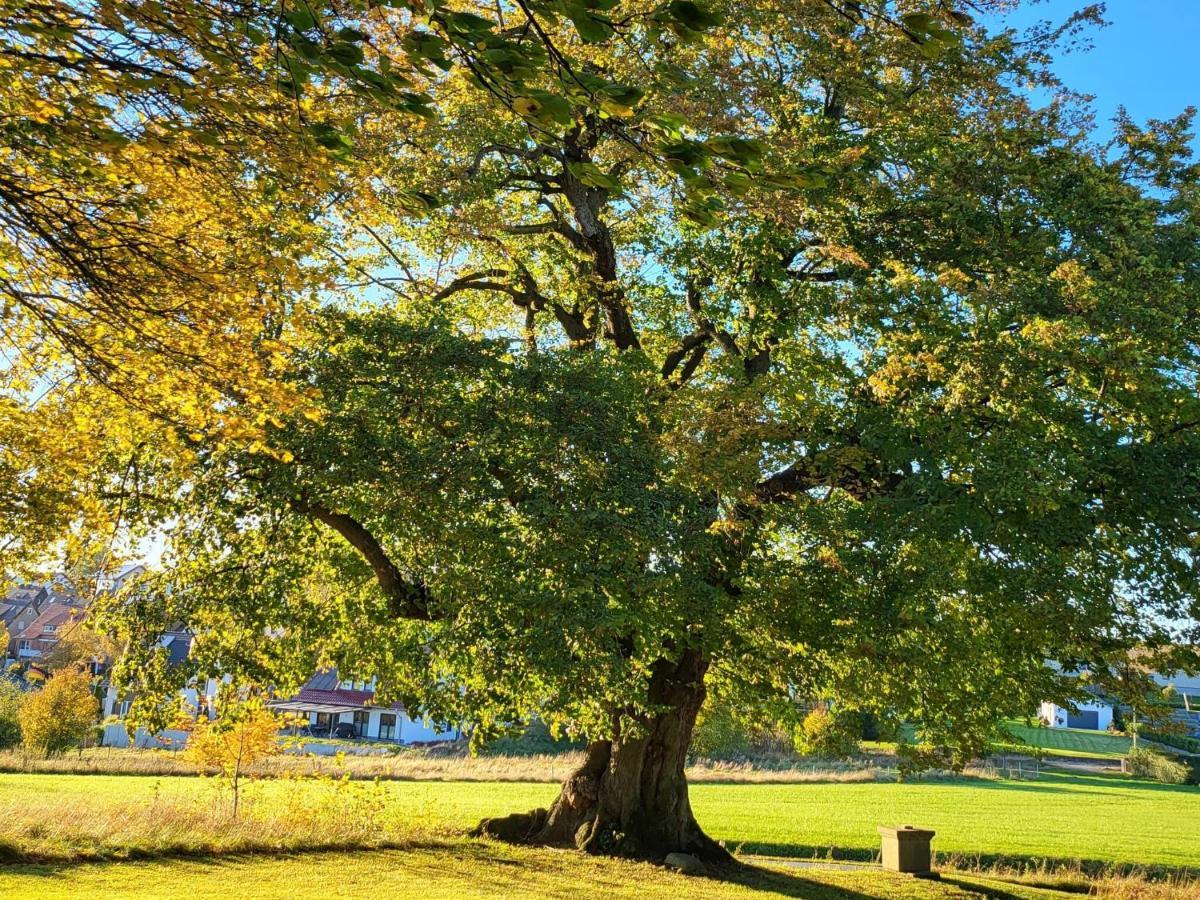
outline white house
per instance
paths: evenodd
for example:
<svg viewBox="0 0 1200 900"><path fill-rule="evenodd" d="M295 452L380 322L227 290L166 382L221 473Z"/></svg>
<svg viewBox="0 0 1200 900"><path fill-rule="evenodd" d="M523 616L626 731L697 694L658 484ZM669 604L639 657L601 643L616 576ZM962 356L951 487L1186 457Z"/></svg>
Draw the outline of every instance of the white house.
<svg viewBox="0 0 1200 900"><path fill-rule="evenodd" d="M102 704L102 717L106 722L101 742L103 746L180 749L186 744L189 732L179 729L167 729L155 734L139 728L133 735L129 734L123 721L129 712L131 698L121 696L110 682ZM221 680L209 678L184 688L180 693L183 710L195 719L202 715L211 717ZM167 633L159 642L168 652L170 665L179 664L187 658L191 645L191 636L181 632Z"/></svg>
<svg viewBox="0 0 1200 900"><path fill-rule="evenodd" d="M454 740L462 735L458 728L410 718L402 704L382 705L375 703L374 683L342 680L334 669L316 673L294 697L270 704L278 711L295 714L307 719L309 732L314 736L350 737L404 744Z"/></svg>
<svg viewBox="0 0 1200 900"><path fill-rule="evenodd" d="M1113 722L1113 705L1099 698L1094 698L1086 702L1077 703L1077 712L1049 701L1043 701L1040 707L1039 718L1051 728L1073 728L1106 731Z"/></svg>

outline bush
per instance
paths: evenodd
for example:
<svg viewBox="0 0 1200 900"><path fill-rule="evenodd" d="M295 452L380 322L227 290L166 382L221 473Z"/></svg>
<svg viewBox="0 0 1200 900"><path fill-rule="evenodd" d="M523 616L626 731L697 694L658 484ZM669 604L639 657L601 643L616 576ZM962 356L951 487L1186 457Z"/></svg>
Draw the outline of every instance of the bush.
<svg viewBox="0 0 1200 900"><path fill-rule="evenodd" d="M1186 784L1192 774L1189 766L1173 758L1151 750L1139 749L1131 752L1128 757L1129 770L1134 776L1151 779L1167 784Z"/></svg>
<svg viewBox="0 0 1200 900"><path fill-rule="evenodd" d="M1191 737L1186 735L1160 732L1145 732L1142 737L1191 753L1200 754L1200 738Z"/></svg>
<svg viewBox="0 0 1200 900"><path fill-rule="evenodd" d="M858 737L861 732L861 721L857 715L836 715L823 706L814 709L808 714L794 734L794 746L798 753L825 758L844 758L854 755L858 749Z"/></svg>
<svg viewBox="0 0 1200 900"><path fill-rule="evenodd" d="M729 705L709 702L702 709L694 726L690 753L697 757L718 760L745 757L751 749L752 740L747 728L736 716Z"/></svg>
<svg viewBox="0 0 1200 900"><path fill-rule="evenodd" d="M523 757L545 755L555 755L579 750L587 745L583 740L573 740L565 737L555 738L545 723L535 718L520 734L502 736L489 741L483 746L482 754L489 756L512 756Z"/></svg>
<svg viewBox="0 0 1200 900"><path fill-rule="evenodd" d="M21 740L21 733L19 719L19 712L25 694L15 682L6 678L0 677L0 749L5 749L18 745Z"/></svg>
<svg viewBox="0 0 1200 900"><path fill-rule="evenodd" d="M83 670L74 668L60 671L48 680L43 688L25 696L19 712L19 722L23 743L30 752L46 756L81 745L91 732L97 718L98 704L93 695L90 676Z"/></svg>
<svg viewBox="0 0 1200 900"><path fill-rule="evenodd" d="M285 724L284 720L272 712L261 699L256 697L222 704L219 717L213 721L202 715L194 725L186 746L185 755L201 774L215 768L231 789L233 818L237 817L239 811L240 789L247 772L257 761L278 754L281 750L279 735Z"/></svg>

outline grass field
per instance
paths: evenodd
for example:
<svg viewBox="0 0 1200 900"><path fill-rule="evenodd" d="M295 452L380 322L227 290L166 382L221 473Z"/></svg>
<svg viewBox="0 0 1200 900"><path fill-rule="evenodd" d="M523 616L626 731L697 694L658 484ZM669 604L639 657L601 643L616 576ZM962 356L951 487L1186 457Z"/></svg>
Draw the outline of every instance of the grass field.
<svg viewBox="0 0 1200 900"><path fill-rule="evenodd" d="M930 827L939 832L933 847L943 856L971 864L999 863L1030 867L1045 861L1101 868L1109 864L1200 870L1200 788L1168 786L1102 776L1044 775L1036 781L963 780L958 782L776 785L706 784L692 786L691 797L697 817L710 833L741 853L871 860L878 849L877 825L910 823ZM165 803L212 804L212 785L201 779L111 776L0 775L0 848L7 847L9 859L36 848L52 859L83 855L119 855L122 844L137 843L136 831L105 842L102 836L37 831L38 809L79 809L79 816L108 814L119 820L130 809ZM465 829L482 817L547 805L558 789L548 784L440 782L387 782L361 786L360 799L380 817L378 830L444 836ZM307 811L316 822L355 815L348 807L328 806L330 786L312 782L264 781L253 786L250 803L264 809L287 807L293 819Z"/></svg>
<svg viewBox="0 0 1200 900"><path fill-rule="evenodd" d="M1130 752L1132 742L1128 737L1095 731L1065 728L1032 727L1013 721L1005 723L1005 728L1016 738L1033 748L1039 748L1045 755L1100 759L1119 759ZM1018 745L1014 745L1014 749L1023 749Z"/></svg>
<svg viewBox="0 0 1200 900"><path fill-rule="evenodd" d="M482 897L563 898L594 897L707 900L748 900L772 895L820 900L959 900L986 897L1020 900L1066 900L1078 894L976 874L952 875L937 883L870 870L852 871L809 869L794 871L754 866L725 880L686 878L651 865L585 857L569 851L537 850L476 841L461 841L439 845L396 850L294 854L274 857L244 856L61 866L19 866L0 870L0 897L45 900L88 897L269 900L315 900L334 897L381 897L419 895L424 900L452 900Z"/></svg>

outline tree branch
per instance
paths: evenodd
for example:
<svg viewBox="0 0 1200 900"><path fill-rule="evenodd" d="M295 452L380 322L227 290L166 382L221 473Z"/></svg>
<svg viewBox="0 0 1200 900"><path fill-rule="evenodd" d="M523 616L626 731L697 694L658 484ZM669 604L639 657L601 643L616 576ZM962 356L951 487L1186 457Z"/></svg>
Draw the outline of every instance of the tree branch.
<svg viewBox="0 0 1200 900"><path fill-rule="evenodd" d="M429 610L430 598L427 588L423 583L406 579L375 537L368 529L348 514L335 512L319 505L297 501L294 505L311 518L333 529L358 551L371 568L380 587L389 603L389 608L395 617L431 621L432 617Z"/></svg>

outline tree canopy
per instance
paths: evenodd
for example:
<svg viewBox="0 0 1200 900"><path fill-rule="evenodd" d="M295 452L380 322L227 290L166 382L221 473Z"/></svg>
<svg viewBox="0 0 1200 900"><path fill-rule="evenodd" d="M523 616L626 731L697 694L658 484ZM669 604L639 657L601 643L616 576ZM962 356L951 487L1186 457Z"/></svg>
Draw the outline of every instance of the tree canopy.
<svg viewBox="0 0 1200 900"><path fill-rule="evenodd" d="M523 0L514 4L237 6L148 2L97 6L90 41L130 40L154 67L201 66L118 80L114 101L91 111L107 127L156 97L168 135L139 126L133 142L242 166L191 164L201 192L164 199L168 219L199 205L198 251L229 294L156 269L133 274L192 307L196 332L145 312L118 340L162 371L136 390L95 370L95 333L79 344L53 334L78 378L149 411L138 426L180 452L110 491L126 514L169 527L168 565L158 590L109 604L130 646L123 665L158 690L190 670L165 667L153 637L182 621L198 634L190 671L228 671L259 682L296 683L319 664L370 677L416 712L473 723L481 737L536 715L593 741L585 767L550 812L493 826L503 833L646 855L675 848L715 853L688 813L681 771L693 720L708 687L777 711L807 698L914 722L928 758L960 763L978 751L999 719L1076 689L1046 659L1081 665L1133 646L1186 657L1196 640L1200 401L1196 391L1200 264L1198 170L1188 154L1191 114L1142 126L1122 117L1112 143L1094 144L1085 107L1047 73L1052 53L1094 14L1025 36L991 31L973 17L1011 3L792 0L721 4ZM60 300L16 297L17 319L37 327ZM116 66L87 43L98 62L67 79L76 89ZM175 339L218 348L199 367Z"/></svg>

